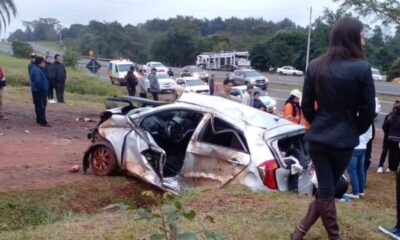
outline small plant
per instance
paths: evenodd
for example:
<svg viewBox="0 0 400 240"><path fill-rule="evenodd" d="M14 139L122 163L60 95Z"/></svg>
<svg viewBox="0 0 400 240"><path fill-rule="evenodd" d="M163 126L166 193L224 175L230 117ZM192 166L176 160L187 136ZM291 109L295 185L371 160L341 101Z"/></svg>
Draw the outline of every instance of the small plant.
<svg viewBox="0 0 400 240"><path fill-rule="evenodd" d="M65 65L69 67L75 68L77 64L79 59L79 55L78 52L71 48L67 48L65 52L63 57Z"/></svg>
<svg viewBox="0 0 400 240"><path fill-rule="evenodd" d="M194 210L189 210L185 209L181 202L169 193L165 193L161 196L157 195L150 191L147 191L142 193L157 203L153 209L141 209L138 213L139 217L138 220L144 220L154 224L161 230L161 233L154 233L148 238L151 240L182 240L205 239L227 239L224 233L220 232L205 230L198 232L179 232L177 222L181 218L191 221L197 216Z"/></svg>

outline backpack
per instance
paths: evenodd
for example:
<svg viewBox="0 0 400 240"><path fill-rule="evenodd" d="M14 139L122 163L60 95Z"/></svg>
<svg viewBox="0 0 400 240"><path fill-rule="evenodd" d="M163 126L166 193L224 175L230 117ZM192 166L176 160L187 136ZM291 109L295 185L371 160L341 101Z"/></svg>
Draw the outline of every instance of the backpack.
<svg viewBox="0 0 400 240"><path fill-rule="evenodd" d="M4 87L5 85L6 87L6 79L3 68L1 66L0 68L0 88Z"/></svg>

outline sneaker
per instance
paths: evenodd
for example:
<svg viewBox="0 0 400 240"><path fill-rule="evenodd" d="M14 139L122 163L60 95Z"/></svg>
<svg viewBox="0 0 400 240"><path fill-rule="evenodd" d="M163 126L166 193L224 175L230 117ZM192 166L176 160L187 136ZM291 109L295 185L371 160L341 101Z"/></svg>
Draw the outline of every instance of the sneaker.
<svg viewBox="0 0 400 240"><path fill-rule="evenodd" d="M357 195L352 194L348 194L348 193L344 195L347 197L353 199L359 199L360 197L357 193Z"/></svg>
<svg viewBox="0 0 400 240"><path fill-rule="evenodd" d="M394 239L400 240L400 228L396 227L391 228L387 228L382 226L379 226L378 228L380 231Z"/></svg>
<svg viewBox="0 0 400 240"><path fill-rule="evenodd" d="M383 167L378 167L377 172L378 173L382 173L383 171Z"/></svg>
<svg viewBox="0 0 400 240"><path fill-rule="evenodd" d="M388 168L386 168L386 172L388 173L392 171Z"/></svg>
<svg viewBox="0 0 400 240"><path fill-rule="evenodd" d="M56 103L56 100L52 99L49 99L48 102L51 103Z"/></svg>

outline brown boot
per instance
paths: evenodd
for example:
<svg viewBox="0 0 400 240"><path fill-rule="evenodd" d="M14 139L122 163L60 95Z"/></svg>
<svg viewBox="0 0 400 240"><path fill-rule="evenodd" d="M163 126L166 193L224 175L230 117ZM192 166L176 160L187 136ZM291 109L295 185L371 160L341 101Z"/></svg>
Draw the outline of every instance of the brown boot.
<svg viewBox="0 0 400 240"><path fill-rule="evenodd" d="M332 240L340 240L339 231L339 227L337 221L337 215L335 203L335 198L330 198L332 199L316 199L317 203L318 213L319 211L324 226L328 234L329 239Z"/></svg>
<svg viewBox="0 0 400 240"><path fill-rule="evenodd" d="M302 240L305 235L311 227L317 220L320 216L317 208L317 202L315 198L310 204L306 215L301 221L300 223L295 229L292 235L292 240Z"/></svg>

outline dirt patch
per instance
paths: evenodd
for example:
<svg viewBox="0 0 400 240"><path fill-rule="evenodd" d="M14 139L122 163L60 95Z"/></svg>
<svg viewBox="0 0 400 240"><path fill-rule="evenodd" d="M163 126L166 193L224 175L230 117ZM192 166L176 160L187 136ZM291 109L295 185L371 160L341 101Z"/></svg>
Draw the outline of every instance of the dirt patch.
<svg viewBox="0 0 400 240"><path fill-rule="evenodd" d="M69 172L69 167L74 164L81 164L82 155L89 143L86 136L90 128L96 127L96 122L75 121L76 119L84 117L97 121L99 112L88 109L75 109L62 104L52 104L48 106L47 116L48 120L52 127L48 128L41 127L36 124L33 104L28 104L5 102L4 107L4 113L8 120L0 120L0 192L7 191L13 189L25 189L43 187L47 187L56 184L63 184L72 182L87 177L79 173L73 174Z"/></svg>

